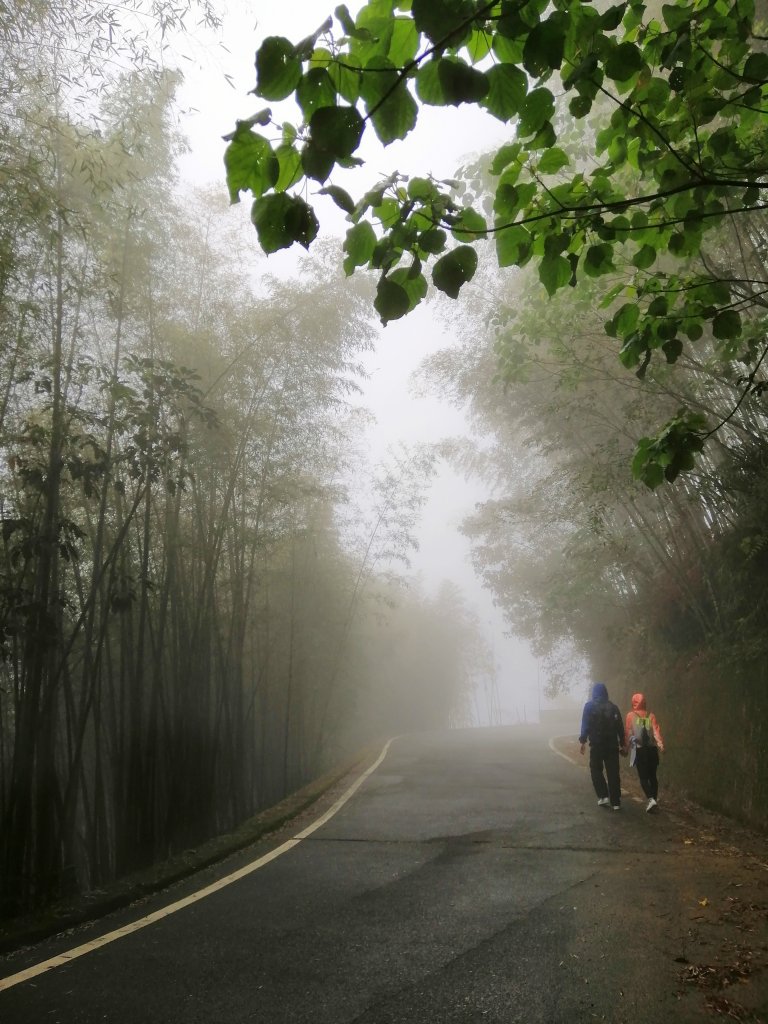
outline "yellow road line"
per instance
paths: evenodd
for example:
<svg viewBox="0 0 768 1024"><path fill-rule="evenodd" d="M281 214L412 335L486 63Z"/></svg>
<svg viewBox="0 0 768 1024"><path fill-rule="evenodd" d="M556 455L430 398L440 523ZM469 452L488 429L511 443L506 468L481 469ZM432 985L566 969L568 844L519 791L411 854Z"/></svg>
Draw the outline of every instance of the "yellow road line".
<svg viewBox="0 0 768 1024"><path fill-rule="evenodd" d="M75 959L100 948L118 939L142 929L178 911L199 901L263 867L278 857L292 849L326 823L346 804L370 775L377 769L384 759L392 742L391 738L385 745L377 759L320 818L275 849L232 873L201 889L138 920L15 974L0 979L0 991L5 990L70 962Z"/></svg>

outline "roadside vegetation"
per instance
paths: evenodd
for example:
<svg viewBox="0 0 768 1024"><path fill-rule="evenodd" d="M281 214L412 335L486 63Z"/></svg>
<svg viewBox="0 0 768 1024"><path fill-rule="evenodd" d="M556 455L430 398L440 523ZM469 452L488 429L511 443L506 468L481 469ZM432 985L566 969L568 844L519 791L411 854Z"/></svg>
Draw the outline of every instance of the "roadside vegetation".
<svg viewBox="0 0 768 1024"><path fill-rule="evenodd" d="M363 357L374 339L365 285L349 287L327 259L312 259L293 281L270 277L240 230L226 226L226 195L180 194L173 161L183 149L174 97L180 75L157 62L159 29L182 31L181 10L147 5L138 35L131 33L131 13L83 4L25 5L0 34L5 84L1 104L0 259L0 916L28 912L66 894L92 889L226 832L385 733L468 721L473 669L458 640L477 626L455 595L425 596L408 584L408 559L435 456L415 446L374 467L365 456L359 398ZM427 644L444 654L438 671L427 672ZM214 18L199 6L185 16Z"/></svg>

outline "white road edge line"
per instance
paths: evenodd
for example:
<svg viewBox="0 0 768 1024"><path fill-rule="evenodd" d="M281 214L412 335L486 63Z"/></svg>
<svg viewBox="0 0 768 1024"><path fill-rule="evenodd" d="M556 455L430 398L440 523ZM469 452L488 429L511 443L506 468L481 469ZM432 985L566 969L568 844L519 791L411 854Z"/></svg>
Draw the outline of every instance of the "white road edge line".
<svg viewBox="0 0 768 1024"><path fill-rule="evenodd" d="M548 744L552 752L563 758L573 764L579 766L583 762L579 762L569 755L557 749L554 742L559 739L570 739L574 737L571 734L567 735L550 737Z"/></svg>
<svg viewBox="0 0 768 1024"><path fill-rule="evenodd" d="M130 924L10 976L0 979L0 991L6 990L32 978L56 968L125 936L142 929L188 906L197 902L255 871L292 849L326 823L347 803L365 781L382 763L394 738L387 741L375 762L366 769L334 804L320 818L275 849L223 878Z"/></svg>

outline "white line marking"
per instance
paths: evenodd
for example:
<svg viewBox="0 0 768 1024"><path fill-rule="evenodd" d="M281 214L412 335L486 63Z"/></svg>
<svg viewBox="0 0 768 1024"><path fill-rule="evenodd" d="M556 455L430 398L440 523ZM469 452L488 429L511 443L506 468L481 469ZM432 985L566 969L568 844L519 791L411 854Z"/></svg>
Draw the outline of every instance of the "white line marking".
<svg viewBox="0 0 768 1024"><path fill-rule="evenodd" d="M347 803L365 781L382 763L394 738L388 740L377 759L320 818L296 835L265 855L209 885L132 923L15 974L0 979L0 992L69 962L127 935L131 934L207 897L264 866L292 849L326 823Z"/></svg>
<svg viewBox="0 0 768 1024"><path fill-rule="evenodd" d="M580 766L586 763L585 761L579 761L557 749L554 744L557 739L569 739L574 738L571 736L556 736L550 738L548 742L549 747L552 751L554 753L573 764Z"/></svg>

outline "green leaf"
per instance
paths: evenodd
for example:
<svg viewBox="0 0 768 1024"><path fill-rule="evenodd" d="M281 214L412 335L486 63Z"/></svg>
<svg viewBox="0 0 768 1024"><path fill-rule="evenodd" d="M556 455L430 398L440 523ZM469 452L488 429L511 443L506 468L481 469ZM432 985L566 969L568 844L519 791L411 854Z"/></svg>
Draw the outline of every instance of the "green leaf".
<svg viewBox="0 0 768 1024"><path fill-rule="evenodd" d="M296 58L294 45L285 37L271 36L264 40L256 55L257 84L255 91L258 95L270 100L282 100L291 94L299 83L302 73L301 62Z"/></svg>
<svg viewBox="0 0 768 1024"><path fill-rule="evenodd" d="M531 254L533 240L529 231L523 226L510 225L496 232L496 246L498 263L500 267L514 266L522 266L527 262Z"/></svg>
<svg viewBox="0 0 768 1024"><path fill-rule="evenodd" d="M587 249L583 265L585 274L590 277L598 277L615 269L612 261L613 251L613 247L605 242L601 244L593 245Z"/></svg>
<svg viewBox="0 0 768 1024"><path fill-rule="evenodd" d="M745 64L742 74L747 81L761 83L768 81L768 54L764 53L755 53L748 58Z"/></svg>
<svg viewBox="0 0 768 1024"><path fill-rule="evenodd" d="M334 13L336 17L339 21L344 31L347 35L351 35L355 30L355 24L354 20L351 16L347 5L343 4L336 7Z"/></svg>
<svg viewBox="0 0 768 1024"><path fill-rule="evenodd" d="M372 121L375 133L384 146L394 141L404 139L416 125L418 116L418 107L409 90L404 79L374 113L372 117Z"/></svg>
<svg viewBox="0 0 768 1024"><path fill-rule="evenodd" d="M455 45L462 40L469 37L471 21L475 8L471 0L413 0L412 13L417 30L427 35L433 43L448 42Z"/></svg>
<svg viewBox="0 0 768 1024"><path fill-rule="evenodd" d="M458 58L443 58L438 63L437 71L443 95L447 104L457 106L463 103L476 103L483 99L489 91L489 80L484 73L470 66Z"/></svg>
<svg viewBox="0 0 768 1024"><path fill-rule="evenodd" d="M355 210L355 205L354 201L346 191L340 187L331 185L319 190L319 194L327 195L331 197L335 204L346 213L351 213Z"/></svg>
<svg viewBox="0 0 768 1024"><path fill-rule="evenodd" d="M712 331L715 338L722 340L738 337L742 331L742 323L740 315L736 310L725 310L716 315L712 323Z"/></svg>
<svg viewBox="0 0 768 1024"><path fill-rule="evenodd" d="M511 143L503 146L498 150L494 157L489 170L492 175L500 175L509 165L517 162L521 152L522 147L520 143Z"/></svg>
<svg viewBox="0 0 768 1024"><path fill-rule="evenodd" d="M621 3L610 8L601 15L600 20L600 26L603 31L610 32L614 31L620 25L627 7L627 3Z"/></svg>
<svg viewBox="0 0 768 1024"><path fill-rule="evenodd" d="M354 104L360 96L362 75L362 61L354 54L345 54L343 62L332 60L329 52L328 57L327 72L338 94L344 98L349 104Z"/></svg>
<svg viewBox="0 0 768 1024"><path fill-rule="evenodd" d="M431 255L435 255L443 251L447 242L447 233L441 229L433 228L421 233L418 237L417 244L423 252Z"/></svg>
<svg viewBox="0 0 768 1024"><path fill-rule="evenodd" d="M363 120L356 108L348 106L335 106L331 107L321 107L314 112L309 123L311 141L316 146L332 155L335 161L351 156L359 146L364 126Z"/></svg>
<svg viewBox="0 0 768 1024"><path fill-rule="evenodd" d="M392 36L387 56L397 68L402 68L414 59L418 51L418 45L419 39L415 24L412 18L395 17L393 24Z"/></svg>
<svg viewBox="0 0 768 1024"><path fill-rule="evenodd" d="M296 98L302 110L305 120L309 120L313 112L320 107L335 106L337 99L337 91L327 71L322 68L311 68L302 78L296 91Z"/></svg>
<svg viewBox="0 0 768 1024"><path fill-rule="evenodd" d="M611 52L605 64L604 70L607 77L615 81L626 81L643 68L644 62L640 50L633 43L627 42L618 45Z"/></svg>
<svg viewBox="0 0 768 1024"><path fill-rule="evenodd" d="M539 265L539 278L550 296L554 295L557 290L569 284L572 273L571 266L568 260L562 256L544 256Z"/></svg>
<svg viewBox="0 0 768 1024"><path fill-rule="evenodd" d="M416 262L412 268L399 268L388 275L389 280L403 288L409 299L409 307L408 312L415 308L426 295L428 290L427 282L420 269L420 263Z"/></svg>
<svg viewBox="0 0 768 1024"><path fill-rule="evenodd" d="M472 208L467 207L462 209L456 221L452 226L452 235L457 241L474 242L481 238L487 237L487 225L484 217Z"/></svg>
<svg viewBox="0 0 768 1024"><path fill-rule="evenodd" d="M389 322L401 318L411 310L411 301L408 293L404 287L383 275L377 286L377 292L374 302L374 307L379 314L382 324L385 325Z"/></svg>
<svg viewBox="0 0 768 1024"><path fill-rule="evenodd" d="M457 298L462 285L471 280L477 268L478 257L474 248L465 245L452 250L439 259L432 270L432 281L437 288L452 298Z"/></svg>
<svg viewBox="0 0 768 1024"><path fill-rule="evenodd" d="M646 269L654 263L657 257L656 249L650 245L643 245L634 255L632 259L633 265L639 269Z"/></svg>
<svg viewBox="0 0 768 1024"><path fill-rule="evenodd" d="M377 237L371 224L366 221L362 221L348 230L342 249L348 254L344 262L344 269L347 276L351 274L356 266L363 266L369 263L377 242Z"/></svg>
<svg viewBox="0 0 768 1024"><path fill-rule="evenodd" d="M569 159L565 152L556 146L545 151L538 163L538 172L545 174L551 174L555 173L568 165Z"/></svg>
<svg viewBox="0 0 768 1024"><path fill-rule="evenodd" d="M297 242L307 249L318 233L319 225L311 207L299 197L283 193L266 195L256 199L252 207L251 218L256 228L259 242L265 253L269 254Z"/></svg>
<svg viewBox="0 0 768 1024"><path fill-rule="evenodd" d="M421 102L427 105L438 106L446 106L448 102L445 96L439 74L439 60L432 60L420 66L416 78L416 93Z"/></svg>
<svg viewBox="0 0 768 1024"><path fill-rule="evenodd" d="M306 176L322 183L328 178L336 162L333 154L317 145L310 140L303 148L301 154L301 161L303 170Z"/></svg>
<svg viewBox="0 0 768 1024"><path fill-rule="evenodd" d="M301 179L303 172L301 155L295 147L288 143L283 143L276 149L275 154L279 162L280 171L279 176L274 186L275 191L282 192L286 191L294 185Z"/></svg>
<svg viewBox="0 0 768 1024"><path fill-rule="evenodd" d="M427 178L416 176L409 180L407 188L407 193L409 198L422 201L430 201L438 198L439 192L435 184Z"/></svg>
<svg viewBox="0 0 768 1024"><path fill-rule="evenodd" d="M507 64L500 64L492 67L485 73L489 84L488 92L482 103L492 115L503 122L507 122L518 113L525 99L527 92L527 79L524 73L517 67Z"/></svg>
<svg viewBox="0 0 768 1024"><path fill-rule="evenodd" d="M548 20L540 23L531 29L525 43L523 53L523 63L526 70L532 77L538 78L550 71L559 69L563 59L566 31L566 22L562 12L555 12Z"/></svg>
<svg viewBox="0 0 768 1024"><path fill-rule="evenodd" d="M224 158L231 203L236 203L239 199L239 191L250 190L254 196L259 196L275 185L280 175L280 164L268 141L258 134L253 132L243 123L239 123L225 152Z"/></svg>
<svg viewBox="0 0 768 1024"><path fill-rule="evenodd" d="M384 145L405 137L416 124L418 109L408 89L407 82L400 74L389 59L381 56L376 56L367 63L361 86L361 93L370 117L373 110L372 121L376 134Z"/></svg>
<svg viewBox="0 0 768 1024"><path fill-rule="evenodd" d="M528 95L522 107L519 125L519 132L523 135L532 135L538 132L554 115L555 105L554 97L550 90L542 87L534 90Z"/></svg>
<svg viewBox="0 0 768 1024"><path fill-rule="evenodd" d="M664 353L668 364L674 364L682 353L683 351L683 343L678 338L674 338L662 345L662 350Z"/></svg>
<svg viewBox="0 0 768 1024"><path fill-rule="evenodd" d="M589 113L592 107L593 101L591 97L587 96L579 96L573 98L569 103L569 111L576 120L581 119Z"/></svg>

